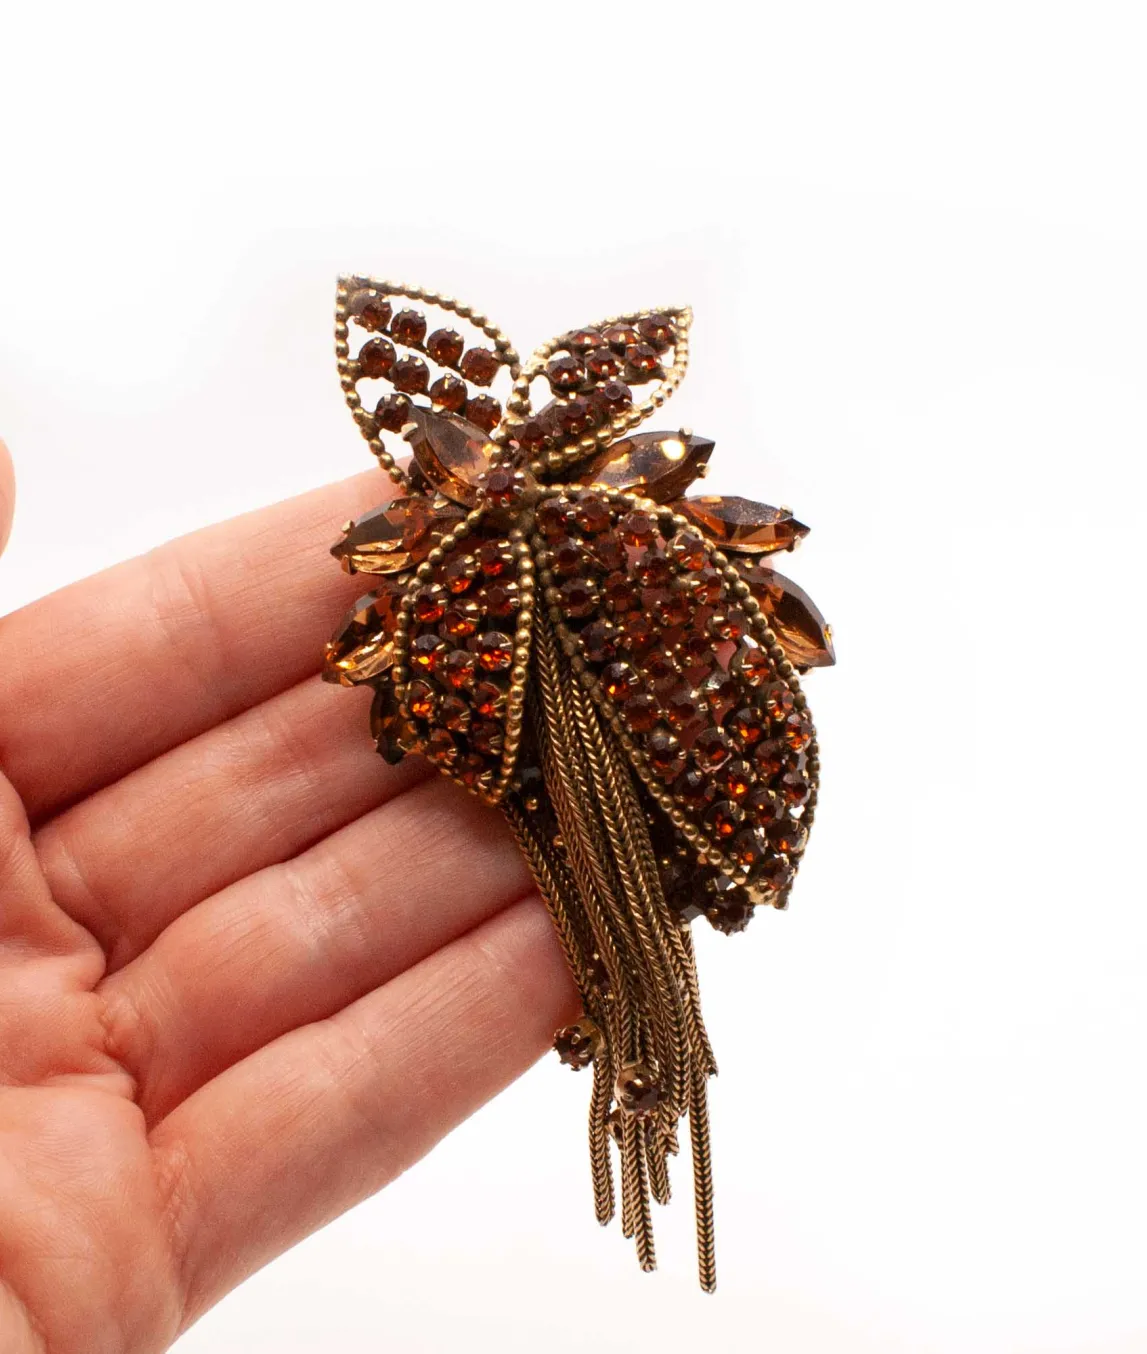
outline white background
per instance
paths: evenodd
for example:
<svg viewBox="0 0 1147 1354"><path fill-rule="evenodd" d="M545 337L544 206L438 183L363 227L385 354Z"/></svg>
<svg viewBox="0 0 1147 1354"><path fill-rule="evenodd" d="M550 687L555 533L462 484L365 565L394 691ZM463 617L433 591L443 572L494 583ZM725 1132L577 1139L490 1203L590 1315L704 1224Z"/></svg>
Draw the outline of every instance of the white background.
<svg viewBox="0 0 1147 1354"><path fill-rule="evenodd" d="M0 53L0 430L15 454L21 501L0 595L9 607L188 528L365 467L369 457L341 403L329 347L333 280L340 269L407 277L486 307L524 350L561 328L645 303L687 299L696 309L693 369L671 413L717 440L711 486L791 504L814 531L792 566L834 624L840 665L808 682L825 749L824 807L791 912L761 917L743 938L700 937L702 980L723 1074L714 1088L721 1287L715 1299L695 1291L685 1170L676 1207L659 1217L661 1273L642 1277L620 1237L593 1224L583 1151L586 1084L546 1061L401 1181L249 1281L182 1340L179 1353L720 1350L847 1354L1130 1354L1147 1349L1147 1096L1144 1091L1147 931L1142 851L1144 454L1147 450L1143 11L1137 4L438 6L6 6Z"/></svg>

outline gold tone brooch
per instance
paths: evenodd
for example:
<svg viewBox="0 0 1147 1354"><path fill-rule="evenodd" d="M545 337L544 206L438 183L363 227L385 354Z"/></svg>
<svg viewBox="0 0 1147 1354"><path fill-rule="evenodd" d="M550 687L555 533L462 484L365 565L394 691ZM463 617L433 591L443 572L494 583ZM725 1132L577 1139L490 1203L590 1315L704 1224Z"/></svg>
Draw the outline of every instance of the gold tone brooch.
<svg viewBox="0 0 1147 1354"><path fill-rule="evenodd" d="M593 1068L589 1140L595 1210L604 1225L616 1211L611 1140L620 1154L620 1221L645 1271L655 1268L650 1202L670 1199L667 1158L677 1153L679 1124L689 1119L701 1286L711 1292L716 1284L706 1084L717 1069L701 1015L690 923L699 916L724 933L740 932L762 904L785 909L816 810L819 773L818 741L797 674L834 661L830 631L810 599L772 564L808 532L788 511L737 497L683 495L705 473L714 443L688 431L634 432L676 389L686 371L691 311L675 308L623 315L561 334L523 364L501 331L475 310L431 291L352 276L339 282L335 345L345 398L370 448L401 494L347 527L332 552L346 570L373 582L327 645L324 674L330 681L373 686L372 735L388 762L418 753L507 817L549 911L583 1002L583 1017L554 1037L566 1065ZM409 455L400 462L383 443L388 433L406 440ZM503 383L505 404L485 389Z"/></svg>

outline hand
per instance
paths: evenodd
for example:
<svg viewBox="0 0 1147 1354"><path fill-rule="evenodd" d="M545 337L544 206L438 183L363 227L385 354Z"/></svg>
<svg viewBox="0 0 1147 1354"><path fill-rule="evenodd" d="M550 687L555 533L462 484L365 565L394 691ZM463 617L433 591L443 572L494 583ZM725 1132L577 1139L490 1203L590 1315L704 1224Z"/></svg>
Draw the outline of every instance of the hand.
<svg viewBox="0 0 1147 1354"><path fill-rule="evenodd" d="M0 619L0 1226L0 1347L8 1354L135 1354L165 1349L187 1325L258 1266L391 1180L537 1058L577 1000L547 918L502 820L416 759L388 768L369 746L366 694L329 687L316 677L321 644L357 592L325 554L334 527L382 496L377 471L187 537ZM10 467L0 445L0 509L11 502Z"/></svg>

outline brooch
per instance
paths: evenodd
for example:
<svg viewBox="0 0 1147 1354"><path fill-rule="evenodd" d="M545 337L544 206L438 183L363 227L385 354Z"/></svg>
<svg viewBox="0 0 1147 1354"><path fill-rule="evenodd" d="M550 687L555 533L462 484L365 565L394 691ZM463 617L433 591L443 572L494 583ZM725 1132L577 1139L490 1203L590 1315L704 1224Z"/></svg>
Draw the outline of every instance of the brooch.
<svg viewBox="0 0 1147 1354"><path fill-rule="evenodd" d="M378 462L400 495L346 527L331 552L349 573L370 576L370 585L326 647L324 677L375 688L370 727L380 753L391 763L416 753L506 816L546 903L580 994L584 1016L554 1036L559 1059L573 1068L592 1067L589 1148L596 1217L607 1224L620 1195L621 1224L646 1271L655 1267L650 1204L670 1199L668 1163L686 1119L691 1147L701 1286L716 1287L707 1085L717 1067L702 1019L690 923L699 917L726 934L741 931L761 906L785 909L815 814L820 769L816 733L797 674L834 661L830 630L807 595L773 565L809 531L787 511L742 498L685 493L705 473L714 443L689 431L634 432L677 388L686 371L691 311L681 307L623 315L564 333L522 362L505 336L485 316L447 296L373 279L350 276L338 285L335 350L346 402ZM388 433L409 444L401 461L383 443Z"/></svg>

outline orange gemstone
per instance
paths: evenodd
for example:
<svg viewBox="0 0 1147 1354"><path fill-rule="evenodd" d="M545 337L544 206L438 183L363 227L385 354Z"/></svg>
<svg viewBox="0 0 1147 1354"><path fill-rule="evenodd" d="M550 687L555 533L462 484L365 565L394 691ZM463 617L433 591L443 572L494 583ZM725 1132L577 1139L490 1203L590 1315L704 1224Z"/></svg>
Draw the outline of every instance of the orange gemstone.
<svg viewBox="0 0 1147 1354"><path fill-rule="evenodd" d="M437 379L430 388L430 396L435 405L449 412L458 413L464 408L467 399L468 389L464 381L450 373Z"/></svg>
<svg viewBox="0 0 1147 1354"><path fill-rule="evenodd" d="M512 637L500 631L489 631L479 636L476 649L480 666L488 672L504 670L512 666L514 649Z"/></svg>
<svg viewBox="0 0 1147 1354"><path fill-rule="evenodd" d="M647 546L651 544L657 532L657 522L650 514L639 510L634 510L622 517L618 525L622 538L626 544L634 546Z"/></svg>
<svg viewBox="0 0 1147 1354"><path fill-rule="evenodd" d="M463 689L471 684L474 678L477 664L476 656L463 650L459 649L448 654L438 667L437 674L450 686L457 690Z"/></svg>
<svg viewBox="0 0 1147 1354"><path fill-rule="evenodd" d="M618 635L615 625L606 620L598 620L583 629L580 637L583 650L587 658L594 662L606 662L613 658L616 651Z"/></svg>
<svg viewBox="0 0 1147 1354"><path fill-rule="evenodd" d="M684 685L671 692L664 700L665 718L678 732L698 719L702 709L702 701L698 692Z"/></svg>
<svg viewBox="0 0 1147 1354"><path fill-rule="evenodd" d="M417 678L409 684L406 694L406 703L412 715L428 721L434 717L437 701L437 695L428 682Z"/></svg>
<svg viewBox="0 0 1147 1354"><path fill-rule="evenodd" d="M429 411L415 406L411 410L411 419L415 426L409 437L415 461L430 483L454 500L471 507L479 500L479 480L489 469L488 440L484 431L456 414Z"/></svg>
<svg viewBox="0 0 1147 1354"><path fill-rule="evenodd" d="M602 333L603 341L618 352L623 352L628 347L641 342L641 337L634 325L626 322L612 325L606 328Z"/></svg>
<svg viewBox="0 0 1147 1354"><path fill-rule="evenodd" d="M666 729L656 728L649 736L646 746L650 764L655 773L667 780L675 779L685 767L687 755L676 737Z"/></svg>
<svg viewBox="0 0 1147 1354"><path fill-rule="evenodd" d="M594 329L584 328L571 332L564 340L565 346L576 352L582 352L601 347L605 341L600 331Z"/></svg>
<svg viewBox="0 0 1147 1354"><path fill-rule="evenodd" d="M772 674L772 668L767 655L760 647L743 639L730 662L730 669L750 685L756 687L767 680ZM731 610L723 615L721 624L724 629L740 629L736 619L731 626L729 617L733 614ZM723 636L727 638L737 638L736 633ZM738 608L737 616L744 617Z"/></svg>
<svg viewBox="0 0 1147 1354"><path fill-rule="evenodd" d="M766 786L757 786L748 797L746 803L746 810L750 818L758 825L766 827L778 819L782 811L781 800L776 791Z"/></svg>
<svg viewBox="0 0 1147 1354"><path fill-rule="evenodd" d="M436 728L431 731L426 743L425 754L428 758L443 768L451 768L458 759L458 746L451 732L443 728Z"/></svg>
<svg viewBox="0 0 1147 1354"><path fill-rule="evenodd" d="M659 712L659 707L655 698L648 693L641 692L627 699L622 706L622 713L633 732L642 733L649 732L655 725Z"/></svg>
<svg viewBox="0 0 1147 1354"><path fill-rule="evenodd" d="M607 530L610 525L609 506L603 498L596 494L585 494L578 501L574 509L574 518L578 526L587 534L596 534Z"/></svg>
<svg viewBox="0 0 1147 1354"><path fill-rule="evenodd" d="M440 366L453 367L458 363L464 348L464 342L461 335L450 329L439 329L431 333L426 342L426 352Z"/></svg>
<svg viewBox="0 0 1147 1354"><path fill-rule="evenodd" d="M676 498L699 476L707 464L714 448L711 440L692 435L684 436L677 433L637 433L614 442L594 459L580 477L581 483L602 485L611 489L636 492L659 503L664 503Z"/></svg>
<svg viewBox="0 0 1147 1354"><path fill-rule="evenodd" d="M647 587L663 587L668 585L674 574L673 566L668 557L658 549L647 549L637 556L634 568L635 576Z"/></svg>
<svg viewBox="0 0 1147 1354"><path fill-rule="evenodd" d="M488 578L501 577L512 568L515 558L513 549L508 539L485 541L476 552L476 559L482 574Z"/></svg>
<svg viewBox="0 0 1147 1354"><path fill-rule="evenodd" d="M571 578L561 584L558 590L558 606L567 618L583 618L589 616L597 608L600 598L597 586L591 579L581 578Z"/></svg>
<svg viewBox="0 0 1147 1354"><path fill-rule="evenodd" d="M363 572L387 574L407 569L424 557L431 547L430 535L435 526L445 525L429 499L416 495L394 500L357 520L342 539L331 548L331 553L349 573ZM456 510L452 521L462 515Z"/></svg>
<svg viewBox="0 0 1147 1354"><path fill-rule="evenodd" d="M728 735L722 729L715 728L707 730L698 737L694 745L694 754L700 766L710 770L715 770L724 764L732 756L733 745Z"/></svg>
<svg viewBox="0 0 1147 1354"><path fill-rule="evenodd" d="M780 793L786 803L792 807L798 807L804 805L809 799L811 792L811 787L808 781L800 771L788 771L781 777L780 788Z"/></svg>
<svg viewBox="0 0 1147 1354"><path fill-rule="evenodd" d="M649 344L641 342L626 347L624 354L627 366L633 371L647 377L659 370L659 363L657 351Z"/></svg>
<svg viewBox="0 0 1147 1354"><path fill-rule="evenodd" d="M395 363L396 353L392 344L387 339L377 338L365 343L360 350L358 357L359 370L363 376L373 379L384 379L391 371Z"/></svg>
<svg viewBox="0 0 1147 1354"><path fill-rule="evenodd" d="M501 756L504 744L504 731L501 724L488 721L484 721L473 726L470 737L470 743L473 749L487 757L496 758Z"/></svg>
<svg viewBox="0 0 1147 1354"><path fill-rule="evenodd" d="M556 392L563 393L576 389L584 379L585 372L580 359L570 353L554 356L546 365L545 372L552 389Z"/></svg>
<svg viewBox="0 0 1147 1354"><path fill-rule="evenodd" d="M651 313L640 320L637 326L641 339L659 352L670 346L676 339L675 325L670 317L661 313Z"/></svg>
<svg viewBox="0 0 1147 1354"><path fill-rule="evenodd" d="M498 714L503 708L507 699L507 694L504 688L492 681L486 680L478 683L473 692L473 703L475 711L484 718L490 718Z"/></svg>
<svg viewBox="0 0 1147 1354"><path fill-rule="evenodd" d="M768 828L768 839L775 849L790 856L802 853L807 843L808 829L798 820L786 817L775 822Z"/></svg>
<svg viewBox="0 0 1147 1354"><path fill-rule="evenodd" d="M710 538L729 550L746 553L762 553L792 548L797 540L807 535L809 528L798 521L788 511L736 496L699 495L674 504L674 509L688 518Z"/></svg>
<svg viewBox="0 0 1147 1354"><path fill-rule="evenodd" d="M759 828L749 827L739 831L732 842L731 855L741 866L750 867L758 865L764 860L768 850L768 842L763 831Z"/></svg>
<svg viewBox="0 0 1147 1354"><path fill-rule="evenodd" d="M829 666L835 663L831 633L822 616L809 597L798 585L760 561L737 566L761 606L769 625L773 629L789 660L797 667Z"/></svg>
<svg viewBox="0 0 1147 1354"><path fill-rule="evenodd" d="M500 403L489 395L482 394L469 399L464 407L467 420L487 433L492 431L498 424L502 416L502 409Z"/></svg>
<svg viewBox="0 0 1147 1354"><path fill-rule="evenodd" d="M442 633L451 638L466 638L476 633L483 619L483 609L475 598L458 598L451 603L448 609L444 610L441 627Z"/></svg>
<svg viewBox="0 0 1147 1354"><path fill-rule="evenodd" d="M768 779L773 779L781 774L787 763L787 749L780 739L768 738L758 742L753 748L753 759L760 773Z"/></svg>
<svg viewBox="0 0 1147 1354"><path fill-rule="evenodd" d="M427 633L416 637L410 645L410 662L413 667L422 671L433 673L449 653L449 646L437 634Z"/></svg>
<svg viewBox="0 0 1147 1354"><path fill-rule="evenodd" d="M739 802L745 798L756 781L756 775L750 764L742 759L734 758L723 765L716 773L716 782L734 802Z"/></svg>
<svg viewBox="0 0 1147 1354"><path fill-rule="evenodd" d="M456 732L466 732L470 725L472 717L472 712L469 704L463 698L456 696L445 696L439 701L437 711L438 718L444 726Z"/></svg>
<svg viewBox="0 0 1147 1354"><path fill-rule="evenodd" d="M406 346L419 345L427 333L427 319L420 313L411 309L405 309L395 314L391 326L391 332L396 341Z"/></svg>
<svg viewBox="0 0 1147 1354"><path fill-rule="evenodd" d="M445 590L439 585L430 585L419 588L413 596L413 614L418 621L424 623L433 623L442 618L446 608Z"/></svg>
<svg viewBox="0 0 1147 1354"><path fill-rule="evenodd" d="M409 356L398 360L391 369L390 378L397 390L407 394L426 393L429 383L429 369L421 357Z"/></svg>
<svg viewBox="0 0 1147 1354"><path fill-rule="evenodd" d="M381 428L397 433L411 421L411 402L407 396L400 394L388 394L379 400L375 408L375 416Z"/></svg>
<svg viewBox="0 0 1147 1354"><path fill-rule="evenodd" d="M684 530L676 533L668 543L667 549L670 556L681 569L689 571L699 570L708 564L708 552L703 538L693 531Z"/></svg>
<svg viewBox="0 0 1147 1354"><path fill-rule="evenodd" d="M570 518L570 505L559 499L547 499L537 509L535 515L535 527L549 541L555 541L566 535Z"/></svg>
<svg viewBox="0 0 1147 1354"><path fill-rule="evenodd" d="M695 813L702 812L714 797L715 789L709 777L704 773L694 768L686 771L678 778L673 787L674 796L689 810Z"/></svg>
<svg viewBox="0 0 1147 1354"><path fill-rule="evenodd" d="M711 806L705 816L706 825L718 840L730 840L742 826L744 816L740 808L728 800L719 800Z"/></svg>
<svg viewBox="0 0 1147 1354"><path fill-rule="evenodd" d="M745 707L736 712L729 721L729 730L743 748L753 747L765 737L768 731L768 724L761 712L753 707Z"/></svg>
<svg viewBox="0 0 1147 1354"><path fill-rule="evenodd" d="M393 650L391 642L398 602L411 576L407 575L395 580L393 588L388 587L360 598L344 618L325 650L324 680L350 685L371 680L387 670L393 664Z"/></svg>
<svg viewBox="0 0 1147 1354"><path fill-rule="evenodd" d="M514 614L520 606L520 588L515 580L497 580L486 583L475 597L488 616L496 618L505 618Z"/></svg>
<svg viewBox="0 0 1147 1354"><path fill-rule="evenodd" d="M798 752L804 751L811 742L813 734L813 725L807 715L795 711L785 719L783 730L783 737L791 749Z"/></svg>
<svg viewBox="0 0 1147 1354"><path fill-rule="evenodd" d="M619 376L623 365L619 357L609 347L602 347L588 353L585 359L586 369L590 376L598 380L607 380Z"/></svg>
<svg viewBox="0 0 1147 1354"><path fill-rule="evenodd" d="M476 347L466 351L460 360L459 369L464 378L479 386L489 386L497 374L501 364L497 354L486 348Z"/></svg>
<svg viewBox="0 0 1147 1354"><path fill-rule="evenodd" d="M602 676L602 686L611 699L620 702L625 701L638 687L637 674L631 665L625 662L615 662L606 667Z"/></svg>
<svg viewBox="0 0 1147 1354"><path fill-rule="evenodd" d="M459 595L469 590L479 571L477 560L470 554L455 554L447 563L442 574L442 579L448 591L455 595Z"/></svg>
<svg viewBox="0 0 1147 1354"><path fill-rule="evenodd" d="M370 331L379 331L384 330L391 317L392 309L390 303L378 293L368 288L354 292L350 299L348 309L350 315L359 326Z"/></svg>
<svg viewBox="0 0 1147 1354"><path fill-rule="evenodd" d="M761 692L761 699L763 706L770 718L779 721L783 721L793 712L795 705L793 693L785 683L778 681L772 683Z"/></svg>

